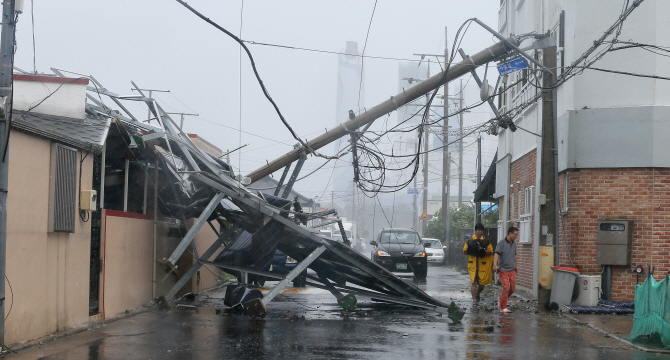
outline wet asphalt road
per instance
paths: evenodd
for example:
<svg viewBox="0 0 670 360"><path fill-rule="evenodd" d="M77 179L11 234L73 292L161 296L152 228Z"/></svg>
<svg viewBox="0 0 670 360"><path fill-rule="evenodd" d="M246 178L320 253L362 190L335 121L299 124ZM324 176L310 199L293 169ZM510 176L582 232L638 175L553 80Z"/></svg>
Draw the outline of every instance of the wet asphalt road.
<svg viewBox="0 0 670 360"><path fill-rule="evenodd" d="M469 309L461 324L452 324L449 319L430 312L375 305L365 298L359 298L360 311L343 316L330 293L314 288L294 289L290 287L270 304L268 317L261 320L250 320L247 316L217 315L214 310L222 304L223 290L203 295L193 303L198 310L178 308L165 312L149 311L23 350L4 358L11 359L205 359L484 359L658 359L666 357L630 349L619 342L564 318L527 311L517 311L506 316L483 308ZM446 302L453 300L465 307L470 308L467 276L448 268L430 266L426 283L419 285L431 295ZM491 288L485 292L484 300L492 304L496 294Z"/></svg>

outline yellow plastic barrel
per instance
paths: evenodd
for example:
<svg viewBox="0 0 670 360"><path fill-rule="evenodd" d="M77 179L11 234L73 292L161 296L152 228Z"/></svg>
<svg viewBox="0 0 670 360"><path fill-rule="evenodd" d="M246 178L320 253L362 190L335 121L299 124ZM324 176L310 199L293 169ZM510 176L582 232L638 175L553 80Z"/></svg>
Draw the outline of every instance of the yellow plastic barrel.
<svg viewBox="0 0 670 360"><path fill-rule="evenodd" d="M552 285L553 277L553 272L551 268L554 263L554 248L551 246L539 246L538 278L539 286L540 289L551 289Z"/></svg>

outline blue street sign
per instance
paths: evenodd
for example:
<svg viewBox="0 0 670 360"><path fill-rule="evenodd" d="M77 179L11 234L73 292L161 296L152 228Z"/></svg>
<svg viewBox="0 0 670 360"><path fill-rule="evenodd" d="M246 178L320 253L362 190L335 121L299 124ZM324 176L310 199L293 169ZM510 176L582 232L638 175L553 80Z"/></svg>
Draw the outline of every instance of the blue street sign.
<svg viewBox="0 0 670 360"><path fill-rule="evenodd" d="M505 63L497 65L499 72L500 76L506 75L528 67L528 64L525 59L520 57L520 58L515 59Z"/></svg>
<svg viewBox="0 0 670 360"><path fill-rule="evenodd" d="M413 195L417 195L419 194L419 190L417 189L407 189L407 194Z"/></svg>

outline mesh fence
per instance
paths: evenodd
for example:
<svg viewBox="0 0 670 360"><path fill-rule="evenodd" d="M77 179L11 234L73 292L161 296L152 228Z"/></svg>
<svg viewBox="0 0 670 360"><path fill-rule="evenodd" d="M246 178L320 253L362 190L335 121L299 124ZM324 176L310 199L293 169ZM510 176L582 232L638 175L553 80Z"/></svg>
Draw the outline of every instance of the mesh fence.
<svg viewBox="0 0 670 360"><path fill-rule="evenodd" d="M635 343L656 347L670 348L670 302L669 281L667 277L659 282L654 279L653 276L649 276L643 284L636 286L634 322L633 328L629 337Z"/></svg>

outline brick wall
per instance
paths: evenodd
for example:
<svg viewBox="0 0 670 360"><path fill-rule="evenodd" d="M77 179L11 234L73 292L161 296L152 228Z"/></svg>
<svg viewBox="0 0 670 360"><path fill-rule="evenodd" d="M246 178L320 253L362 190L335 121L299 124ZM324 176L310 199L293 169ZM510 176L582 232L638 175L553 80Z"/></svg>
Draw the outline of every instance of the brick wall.
<svg viewBox="0 0 670 360"><path fill-rule="evenodd" d="M525 189L532 186L534 187L536 181L537 151L533 150L511 163L510 176L510 184L514 186L510 188L510 201L514 201L510 203L509 218L509 226L520 227L520 220L521 216L528 212L533 213L532 209L537 206L534 202L534 195L529 209L525 209ZM517 285L525 290L530 291L533 287L533 272L534 254L533 243L534 215L529 218L530 224L528 229L530 242L517 244L517 258L518 262ZM534 194L537 189L533 189Z"/></svg>
<svg viewBox="0 0 670 360"><path fill-rule="evenodd" d="M667 275L670 267L670 169L634 168L621 168L619 169L577 169L559 175L559 189L562 204L565 204L564 183L566 176L568 181L568 211L562 218L560 237L560 261L562 265L573 265L586 275L599 275L603 268L596 264L597 226L597 219L621 219L634 220L632 266L612 266L612 299L622 301L634 301L636 277L631 268L639 264L644 266L646 271L650 265L656 267L655 278L660 280ZM641 278L640 283L646 277L646 272Z"/></svg>

